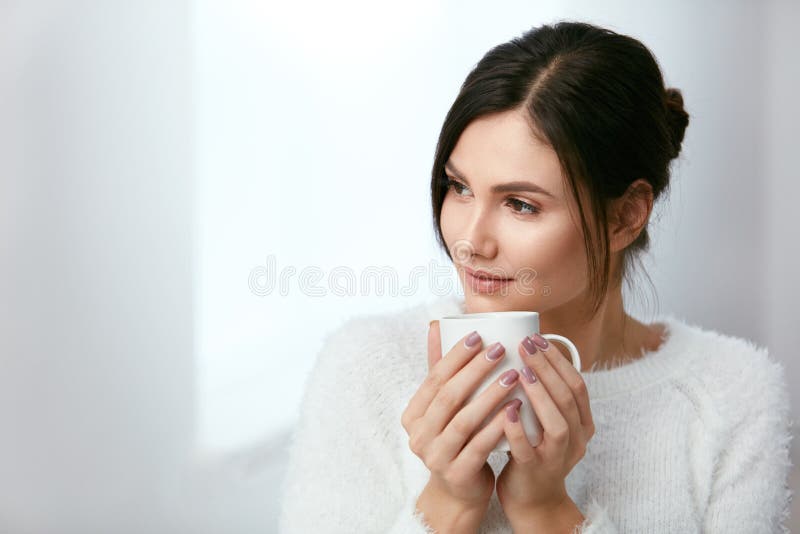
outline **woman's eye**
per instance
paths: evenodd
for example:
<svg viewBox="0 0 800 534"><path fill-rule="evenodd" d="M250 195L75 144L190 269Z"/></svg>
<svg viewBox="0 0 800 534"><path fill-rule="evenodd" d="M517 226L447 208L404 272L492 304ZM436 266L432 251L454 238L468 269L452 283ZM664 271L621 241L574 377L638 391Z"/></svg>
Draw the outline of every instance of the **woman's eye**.
<svg viewBox="0 0 800 534"><path fill-rule="evenodd" d="M507 202L513 206L521 208L520 210L515 209L514 211L521 214L537 214L540 210L534 206L515 198L509 198ZM528 209L530 211L524 211Z"/></svg>
<svg viewBox="0 0 800 534"><path fill-rule="evenodd" d="M456 194L460 196L460 192L468 188L459 182L456 181L448 178L447 181L447 185L448 189L453 188L456 193Z"/></svg>
<svg viewBox="0 0 800 534"><path fill-rule="evenodd" d="M507 201L507 205L511 205L513 213L524 215L533 215L538 214L540 210L536 207L524 201L514 198L509 198ZM463 192L469 190L469 188L463 184L455 180L446 177L446 183L448 190L453 189L457 196L467 196L462 194Z"/></svg>

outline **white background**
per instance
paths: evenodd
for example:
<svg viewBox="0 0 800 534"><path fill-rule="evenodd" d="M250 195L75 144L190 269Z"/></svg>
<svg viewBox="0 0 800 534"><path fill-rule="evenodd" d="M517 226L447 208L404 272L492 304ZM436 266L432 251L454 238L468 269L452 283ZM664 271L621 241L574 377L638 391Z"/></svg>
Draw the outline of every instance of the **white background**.
<svg viewBox="0 0 800 534"><path fill-rule="evenodd" d="M93 526L124 525L132 532L269 532L274 527L275 489L282 474L281 449L295 419L304 381L324 335L353 314L397 309L444 293L424 280L404 295L412 269L447 269L446 258L434 246L428 192L434 146L442 120L468 71L489 48L541 23L571 18L594 22L641 39L658 57L668 84L682 89L691 120L668 200L657 206L652 223L653 252L646 264L659 298L631 306L644 318L659 310L671 311L697 323L764 344L786 366L790 385L800 376L797 302L800 255L795 236L800 178L795 167L800 75L796 58L799 2L591 2L405 3L346 2L301 4L203 0L196 2L5 2L0 9L0 346L0 530L40 532L91 531ZM277 273L295 269L285 291L254 292L250 277L272 262ZM382 294L360 282L370 267L396 272L399 288ZM324 280L337 268L351 271L358 283L343 296L335 295ZM315 296L297 278L305 268L324 273Z"/></svg>

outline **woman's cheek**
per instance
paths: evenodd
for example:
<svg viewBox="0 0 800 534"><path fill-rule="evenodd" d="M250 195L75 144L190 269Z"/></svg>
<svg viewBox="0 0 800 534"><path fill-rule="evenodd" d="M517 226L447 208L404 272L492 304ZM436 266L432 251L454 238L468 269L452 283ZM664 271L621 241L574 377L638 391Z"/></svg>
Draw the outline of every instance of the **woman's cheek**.
<svg viewBox="0 0 800 534"><path fill-rule="evenodd" d="M453 217L452 210L448 207L449 202L445 198L440 214L440 224L444 240L447 247L451 247L454 240L451 231L453 224Z"/></svg>
<svg viewBox="0 0 800 534"><path fill-rule="evenodd" d="M543 224L528 230L526 238L518 240L513 246L516 251L514 265L523 266L520 270L520 291L534 292L541 296L547 296L557 292L563 292L569 288L582 283L581 258L584 254L581 243L572 234L564 231L564 227L556 224Z"/></svg>

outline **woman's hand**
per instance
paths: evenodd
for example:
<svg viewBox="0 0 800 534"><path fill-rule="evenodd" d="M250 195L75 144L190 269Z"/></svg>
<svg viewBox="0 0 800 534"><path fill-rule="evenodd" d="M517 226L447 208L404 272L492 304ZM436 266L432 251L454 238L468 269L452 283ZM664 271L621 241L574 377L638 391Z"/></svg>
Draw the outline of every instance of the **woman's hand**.
<svg viewBox="0 0 800 534"><path fill-rule="evenodd" d="M430 483L442 494L448 495L467 507L487 507L494 489L494 473L486 460L503 435L505 423L505 410L499 410L495 417L481 429L479 426L518 382L519 373L512 369L488 387L477 397L465 405L465 400L504 356L504 348L498 342L484 349L479 335L465 336L442 358L441 353L439 323L435 320L430 326L428 338L428 375L403 412L401 422L409 437L409 447L424 463L431 473ZM490 360L486 355L495 355L498 359Z"/></svg>
<svg viewBox="0 0 800 534"><path fill-rule="evenodd" d="M518 418L515 422L506 416L504 431L510 445L509 461L497 478L497 496L509 520L514 516L533 517L561 507L569 498L565 486L565 478L585 453L586 447L595 430L586 386L580 374L557 348L540 336L534 335L536 343L530 338L523 340L518 349L525 365L521 382L543 429L543 439L535 448L531 445ZM531 370L536 382L529 382L526 369Z"/></svg>

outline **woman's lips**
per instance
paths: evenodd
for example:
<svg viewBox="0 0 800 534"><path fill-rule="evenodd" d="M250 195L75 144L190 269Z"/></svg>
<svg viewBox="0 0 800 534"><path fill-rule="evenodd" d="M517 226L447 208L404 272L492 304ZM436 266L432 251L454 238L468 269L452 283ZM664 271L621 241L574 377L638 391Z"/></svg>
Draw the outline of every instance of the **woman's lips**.
<svg viewBox="0 0 800 534"><path fill-rule="evenodd" d="M492 293L507 286L514 279L486 278L482 278L473 274L469 269L465 270L467 279L473 291L480 293Z"/></svg>
<svg viewBox="0 0 800 534"><path fill-rule="evenodd" d="M496 275L487 271L476 271L468 267L464 267L465 271L475 277L481 279L489 279L508 280L512 279L507 277Z"/></svg>

